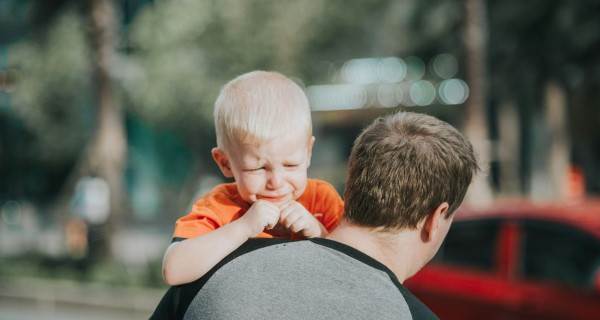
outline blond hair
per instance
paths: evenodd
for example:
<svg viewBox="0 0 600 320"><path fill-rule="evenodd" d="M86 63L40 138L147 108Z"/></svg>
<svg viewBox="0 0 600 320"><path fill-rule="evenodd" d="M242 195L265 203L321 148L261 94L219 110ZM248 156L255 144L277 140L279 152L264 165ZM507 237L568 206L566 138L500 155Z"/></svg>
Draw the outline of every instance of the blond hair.
<svg viewBox="0 0 600 320"><path fill-rule="evenodd" d="M354 144L350 157L348 174L344 196L346 219L359 225L389 229L413 228L429 214L445 201L449 204L447 216L451 215L461 204L473 176L479 169L472 146L468 140L452 126L445 122L428 115L406 112L400 112L393 115L377 119L359 135Z"/></svg>
<svg viewBox="0 0 600 320"><path fill-rule="evenodd" d="M292 132L299 132L312 137L312 129L310 109L307 97L302 89L293 81L277 72L253 71L239 76L228 82L222 89L215 103L214 112L214 118L218 147L225 150L233 144L258 143L265 142Z"/></svg>

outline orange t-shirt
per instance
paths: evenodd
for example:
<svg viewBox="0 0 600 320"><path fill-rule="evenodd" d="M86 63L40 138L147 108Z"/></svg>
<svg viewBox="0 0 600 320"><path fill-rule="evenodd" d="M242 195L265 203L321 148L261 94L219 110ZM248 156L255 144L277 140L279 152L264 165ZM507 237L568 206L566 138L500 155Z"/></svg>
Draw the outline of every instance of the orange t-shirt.
<svg viewBox="0 0 600 320"><path fill-rule="evenodd" d="M249 209L250 205L240 197L235 183L226 183L217 186L207 194L195 202L190 213L180 218L176 221L173 238L193 238L216 229L239 218ZM296 200L301 204L329 231L333 230L343 214L343 201L332 185L324 181L315 179L308 179L306 188L303 194ZM267 230L259 234L258 237L278 237L282 235L275 230Z"/></svg>

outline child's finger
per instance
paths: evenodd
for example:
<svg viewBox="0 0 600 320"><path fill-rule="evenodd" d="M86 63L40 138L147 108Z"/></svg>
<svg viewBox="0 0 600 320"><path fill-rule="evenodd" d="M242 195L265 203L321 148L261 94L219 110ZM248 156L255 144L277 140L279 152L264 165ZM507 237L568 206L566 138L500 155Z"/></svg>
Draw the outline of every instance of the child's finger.
<svg viewBox="0 0 600 320"><path fill-rule="evenodd" d="M290 230L294 232L295 233L297 233L306 228L307 228L307 224L305 219L298 219L291 225Z"/></svg>
<svg viewBox="0 0 600 320"><path fill-rule="evenodd" d="M302 213L297 211L292 211L287 215L283 221L284 226L288 229L290 229L291 226L302 217Z"/></svg>
<svg viewBox="0 0 600 320"><path fill-rule="evenodd" d="M269 222L265 227L265 229L270 230L274 228L276 224L276 223Z"/></svg>
<svg viewBox="0 0 600 320"><path fill-rule="evenodd" d="M290 203L283 208L281 210L279 220L280 222L284 222L287 218L290 213L294 211L294 205Z"/></svg>
<svg viewBox="0 0 600 320"><path fill-rule="evenodd" d="M277 204L278 209L281 211L282 211L292 206L295 201L291 200L285 202Z"/></svg>
<svg viewBox="0 0 600 320"><path fill-rule="evenodd" d="M277 208L271 208L267 214L267 223L266 228L268 229L272 229L276 226L280 219L280 214Z"/></svg>

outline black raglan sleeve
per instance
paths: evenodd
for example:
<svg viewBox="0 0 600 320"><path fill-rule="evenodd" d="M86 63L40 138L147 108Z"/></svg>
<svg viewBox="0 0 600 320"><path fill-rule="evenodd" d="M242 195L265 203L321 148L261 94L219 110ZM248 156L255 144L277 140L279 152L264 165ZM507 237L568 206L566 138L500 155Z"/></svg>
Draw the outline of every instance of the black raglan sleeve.
<svg viewBox="0 0 600 320"><path fill-rule="evenodd" d="M397 284L397 286L400 290L405 300L408 305L412 315L413 319L417 320L424 319L439 320L439 318L422 302L407 289L404 286Z"/></svg>

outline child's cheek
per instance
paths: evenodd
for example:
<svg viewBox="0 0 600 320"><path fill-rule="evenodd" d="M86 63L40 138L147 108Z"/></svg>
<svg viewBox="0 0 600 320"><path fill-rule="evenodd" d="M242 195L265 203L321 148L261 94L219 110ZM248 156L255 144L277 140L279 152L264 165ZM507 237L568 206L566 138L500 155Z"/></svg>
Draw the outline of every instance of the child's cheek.
<svg viewBox="0 0 600 320"><path fill-rule="evenodd" d="M294 184L293 182L294 190L294 198L296 199L300 197L303 194L307 184L307 171L305 170L300 170L294 178Z"/></svg>

